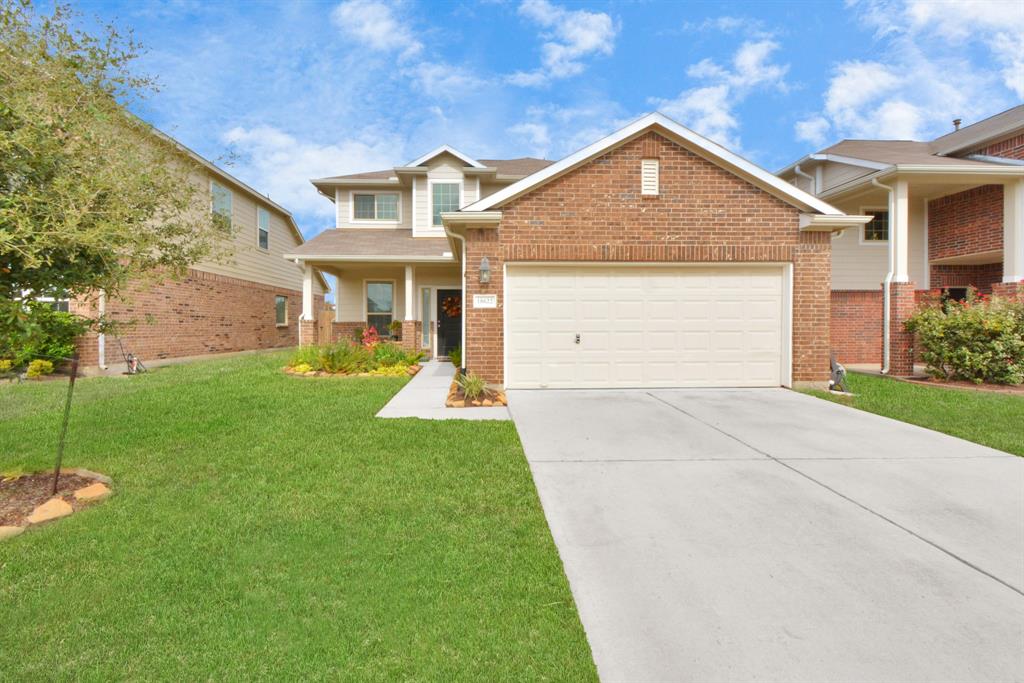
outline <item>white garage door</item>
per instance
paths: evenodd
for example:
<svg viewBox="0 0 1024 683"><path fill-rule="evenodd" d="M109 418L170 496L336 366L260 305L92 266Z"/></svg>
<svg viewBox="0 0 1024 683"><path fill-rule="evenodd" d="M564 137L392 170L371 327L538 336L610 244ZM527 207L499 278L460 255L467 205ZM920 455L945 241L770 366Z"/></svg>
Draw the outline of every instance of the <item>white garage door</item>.
<svg viewBox="0 0 1024 683"><path fill-rule="evenodd" d="M509 266L507 275L506 328L506 384L511 388L699 387L764 387L781 385L788 370L784 353L784 274L782 266L527 266Z"/></svg>

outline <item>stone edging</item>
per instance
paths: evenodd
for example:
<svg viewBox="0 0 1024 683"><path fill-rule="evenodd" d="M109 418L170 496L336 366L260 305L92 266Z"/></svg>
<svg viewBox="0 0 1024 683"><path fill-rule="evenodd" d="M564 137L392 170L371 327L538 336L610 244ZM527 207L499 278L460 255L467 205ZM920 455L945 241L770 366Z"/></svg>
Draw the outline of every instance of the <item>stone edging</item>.
<svg viewBox="0 0 1024 683"><path fill-rule="evenodd" d="M333 377L337 378L358 377L367 377L376 378L397 376L399 375L385 375L369 373L359 373L353 374L339 373L331 373L324 371L311 371L303 373L295 372L291 367L286 367L282 370L287 374L300 377ZM410 377L415 375L422 369L422 365L413 365L408 367L407 373Z"/></svg>
<svg viewBox="0 0 1024 683"><path fill-rule="evenodd" d="M0 541L17 536L24 532L26 528L68 516L75 512L74 508L60 496L56 496L37 506L24 520L22 525L0 526ZM103 500L112 494L110 487L112 480L107 476L81 468L62 468L59 473L75 475L85 478L95 480L93 484L74 490L71 495L80 503L90 503Z"/></svg>
<svg viewBox="0 0 1024 683"><path fill-rule="evenodd" d="M507 406L507 397L504 391L498 390L487 390L493 393L493 397L474 401L467 401L463 398L458 398L459 388L457 381L453 379L449 389L448 395L445 403L446 407L456 408L477 407L502 407Z"/></svg>

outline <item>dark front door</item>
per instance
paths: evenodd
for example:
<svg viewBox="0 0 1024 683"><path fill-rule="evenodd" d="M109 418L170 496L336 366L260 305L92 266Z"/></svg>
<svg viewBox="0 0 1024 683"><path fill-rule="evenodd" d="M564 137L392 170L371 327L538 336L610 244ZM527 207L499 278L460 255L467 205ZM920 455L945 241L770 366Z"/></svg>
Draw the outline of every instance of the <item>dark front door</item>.
<svg viewBox="0 0 1024 683"><path fill-rule="evenodd" d="M436 294L437 298L437 356L448 356L450 351L461 346L461 328L463 299L461 290L453 289L439 289Z"/></svg>

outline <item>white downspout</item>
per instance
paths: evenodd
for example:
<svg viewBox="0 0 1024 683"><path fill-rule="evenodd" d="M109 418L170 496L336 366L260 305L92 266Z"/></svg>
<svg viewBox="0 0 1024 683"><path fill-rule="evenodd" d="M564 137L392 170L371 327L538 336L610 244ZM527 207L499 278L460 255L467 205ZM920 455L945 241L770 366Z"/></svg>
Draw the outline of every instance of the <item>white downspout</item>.
<svg viewBox="0 0 1024 683"><path fill-rule="evenodd" d="M105 359L105 334L101 332L97 335L98 353L98 365L101 370L106 370L107 366ZM105 315L106 301L105 291L100 290L98 301L98 310L101 321Z"/></svg>
<svg viewBox="0 0 1024 683"><path fill-rule="evenodd" d="M890 369L890 322L891 300L891 283L894 277L895 263L895 256L893 240L892 221L894 217L894 190L891 186L880 183L877 179L872 178L872 184L887 191L888 197L889 236L888 243L888 271L884 279L883 286L883 364L880 374L888 374Z"/></svg>
<svg viewBox="0 0 1024 683"><path fill-rule="evenodd" d="M458 240L461 244L462 250L461 259L461 281L463 302L462 307L461 330L461 369L468 367L467 360L466 318L467 305L466 298L466 242L464 237L449 230L448 226L443 226L445 234Z"/></svg>
<svg viewBox="0 0 1024 683"><path fill-rule="evenodd" d="M794 168L794 172L796 175L806 179L811 182L811 194L817 195L818 190L817 183L816 179L802 170L798 163Z"/></svg>

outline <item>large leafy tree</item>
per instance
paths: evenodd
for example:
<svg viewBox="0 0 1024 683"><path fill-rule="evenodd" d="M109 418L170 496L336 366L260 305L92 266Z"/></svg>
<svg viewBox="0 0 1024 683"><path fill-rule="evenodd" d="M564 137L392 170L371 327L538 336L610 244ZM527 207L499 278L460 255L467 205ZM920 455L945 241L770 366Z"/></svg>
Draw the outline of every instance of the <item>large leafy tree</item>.
<svg viewBox="0 0 1024 683"><path fill-rule="evenodd" d="M116 297L128 281L144 275L173 276L199 260L217 257L223 250L228 227L210 218L206 183L199 182L201 167L183 148L127 111L127 106L155 90L155 80L135 72L133 63L141 51L132 38L107 25L94 36L75 28L76 17L66 5L44 14L36 10L28 0L0 0L0 333L30 335L33 325L27 301L39 296L90 297L101 291Z"/></svg>

